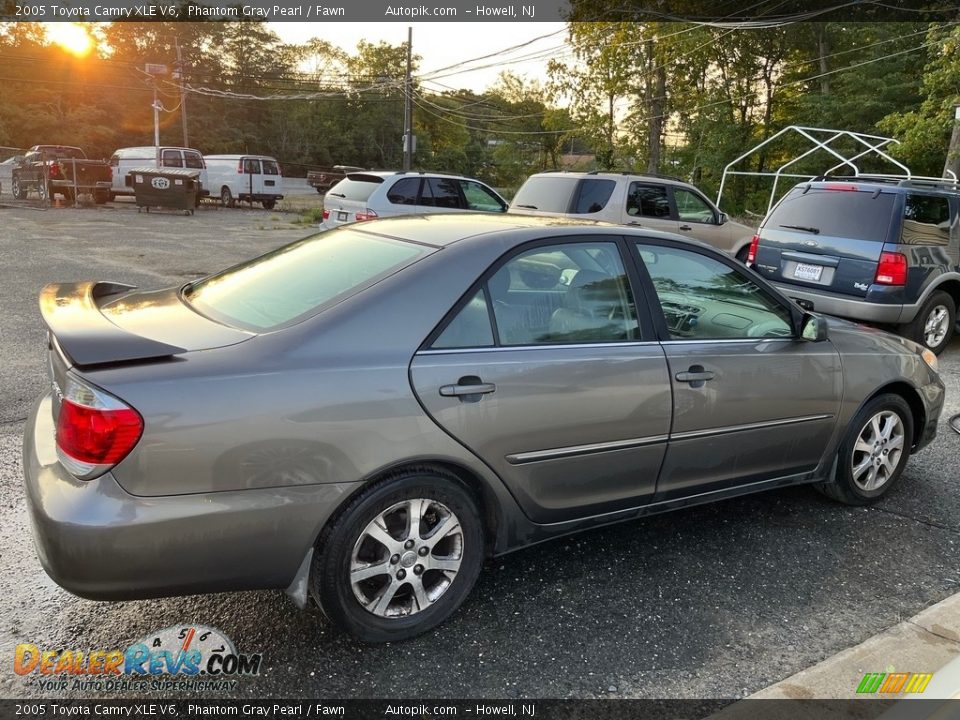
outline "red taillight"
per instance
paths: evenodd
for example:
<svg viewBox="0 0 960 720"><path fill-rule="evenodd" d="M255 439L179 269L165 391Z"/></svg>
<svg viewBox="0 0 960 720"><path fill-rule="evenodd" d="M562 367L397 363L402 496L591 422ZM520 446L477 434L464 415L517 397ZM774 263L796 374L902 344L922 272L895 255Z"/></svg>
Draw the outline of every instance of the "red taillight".
<svg viewBox="0 0 960 720"><path fill-rule="evenodd" d="M59 413L56 432L57 443L60 450L78 462L95 465L112 465L121 461L134 447L142 434L143 423L138 413L131 408L108 410L85 407L64 398Z"/></svg>
<svg viewBox="0 0 960 720"><path fill-rule="evenodd" d="M905 255L898 253L886 252L882 252L879 260L874 283L886 285L893 285L897 286L906 284L907 274L907 259Z"/></svg>
<svg viewBox="0 0 960 720"><path fill-rule="evenodd" d="M329 219L330 215L330 211L326 209L324 209L322 215L323 220L325 221Z"/></svg>
<svg viewBox="0 0 960 720"><path fill-rule="evenodd" d="M758 234L755 234L751 240L747 256L746 264L750 267L755 261L758 249L760 238Z"/></svg>
<svg viewBox="0 0 960 720"><path fill-rule="evenodd" d="M89 385L72 376L68 376L60 401L55 433L58 457L65 468L79 479L91 479L101 474L125 458L136 445L141 437L144 427L143 419L138 412L115 397Z"/></svg>
<svg viewBox="0 0 960 720"><path fill-rule="evenodd" d="M60 165L56 162L52 162L49 167L49 174L51 178L60 174Z"/></svg>
<svg viewBox="0 0 960 720"><path fill-rule="evenodd" d="M366 221L376 219L378 216L376 212L370 208L366 208L364 212L359 212L355 214L355 220L358 222Z"/></svg>
<svg viewBox="0 0 960 720"><path fill-rule="evenodd" d="M239 160L241 161L238 161L238 165L237 170L238 174L243 174L244 170L244 165L243 160Z"/></svg>

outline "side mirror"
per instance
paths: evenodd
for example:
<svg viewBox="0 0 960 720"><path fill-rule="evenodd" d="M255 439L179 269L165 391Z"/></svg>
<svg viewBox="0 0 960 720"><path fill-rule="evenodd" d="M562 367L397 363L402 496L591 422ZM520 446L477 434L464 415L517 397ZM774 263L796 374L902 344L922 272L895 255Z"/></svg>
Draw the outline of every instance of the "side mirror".
<svg viewBox="0 0 960 720"><path fill-rule="evenodd" d="M729 218L725 212L719 212L717 216L717 224L722 225L728 222Z"/></svg>
<svg viewBox="0 0 960 720"><path fill-rule="evenodd" d="M821 342L828 340L827 321L821 316L810 313L804 313L801 322L801 339L812 342Z"/></svg>

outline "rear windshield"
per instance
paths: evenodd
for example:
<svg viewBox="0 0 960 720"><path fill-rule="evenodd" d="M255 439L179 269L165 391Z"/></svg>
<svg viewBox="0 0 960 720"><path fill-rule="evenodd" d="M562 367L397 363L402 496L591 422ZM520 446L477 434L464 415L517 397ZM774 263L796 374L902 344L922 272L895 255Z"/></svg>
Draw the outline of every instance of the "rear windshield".
<svg viewBox="0 0 960 720"><path fill-rule="evenodd" d="M330 189L329 194L333 196L348 200L361 201L366 201L377 187L383 183L383 178L372 175L352 175L340 181Z"/></svg>
<svg viewBox="0 0 960 720"><path fill-rule="evenodd" d="M266 331L299 321L375 283L409 264L430 251L427 247L343 228L304 239L202 280L186 288L182 296L199 312L223 324L255 331Z"/></svg>
<svg viewBox="0 0 960 720"><path fill-rule="evenodd" d="M577 177L548 176L544 177L531 177L521 186L511 204L512 207L541 210L549 212L564 213L569 211L572 196L579 181Z"/></svg>
<svg viewBox="0 0 960 720"><path fill-rule="evenodd" d="M806 233L816 235L885 242L889 232L895 197L891 192L830 190L812 188L806 192L802 186L792 190L765 221L764 227L771 230Z"/></svg>

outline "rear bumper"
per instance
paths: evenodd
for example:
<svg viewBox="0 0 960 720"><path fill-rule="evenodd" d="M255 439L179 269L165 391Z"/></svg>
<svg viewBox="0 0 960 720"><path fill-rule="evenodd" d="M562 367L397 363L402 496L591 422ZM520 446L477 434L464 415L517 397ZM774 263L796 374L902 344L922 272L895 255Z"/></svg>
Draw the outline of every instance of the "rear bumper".
<svg viewBox="0 0 960 720"><path fill-rule="evenodd" d="M284 198L284 194L260 193L240 193L237 198L242 201L259 201L257 202L276 200L280 200Z"/></svg>
<svg viewBox="0 0 960 720"><path fill-rule="evenodd" d="M41 563L52 580L72 593L92 599L135 599L222 591L288 587L326 520L343 499L362 483L351 483L138 498L125 492L110 473L90 481L80 481L68 474L57 460L49 395L38 400L27 422L23 447L24 483L34 540Z"/></svg>
<svg viewBox="0 0 960 720"><path fill-rule="evenodd" d="M895 324L909 322L914 318L919 310L919 304L882 303L856 299L831 293L810 291L804 288L789 284L773 283L775 287L788 297L811 304L815 312L861 321L885 324Z"/></svg>

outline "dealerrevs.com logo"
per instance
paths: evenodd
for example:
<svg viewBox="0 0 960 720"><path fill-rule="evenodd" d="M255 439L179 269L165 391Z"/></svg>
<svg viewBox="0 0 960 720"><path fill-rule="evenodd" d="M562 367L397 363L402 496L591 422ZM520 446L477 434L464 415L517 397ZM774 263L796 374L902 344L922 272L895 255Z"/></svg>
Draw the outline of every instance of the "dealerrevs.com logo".
<svg viewBox="0 0 960 720"><path fill-rule="evenodd" d="M226 691L235 689L239 677L259 675L262 654L240 654L231 640L218 629L202 625L171 626L147 636L123 649L63 650L43 649L34 644L24 643L17 645L14 658L14 673L34 680L42 691L140 692L151 691Z"/></svg>

